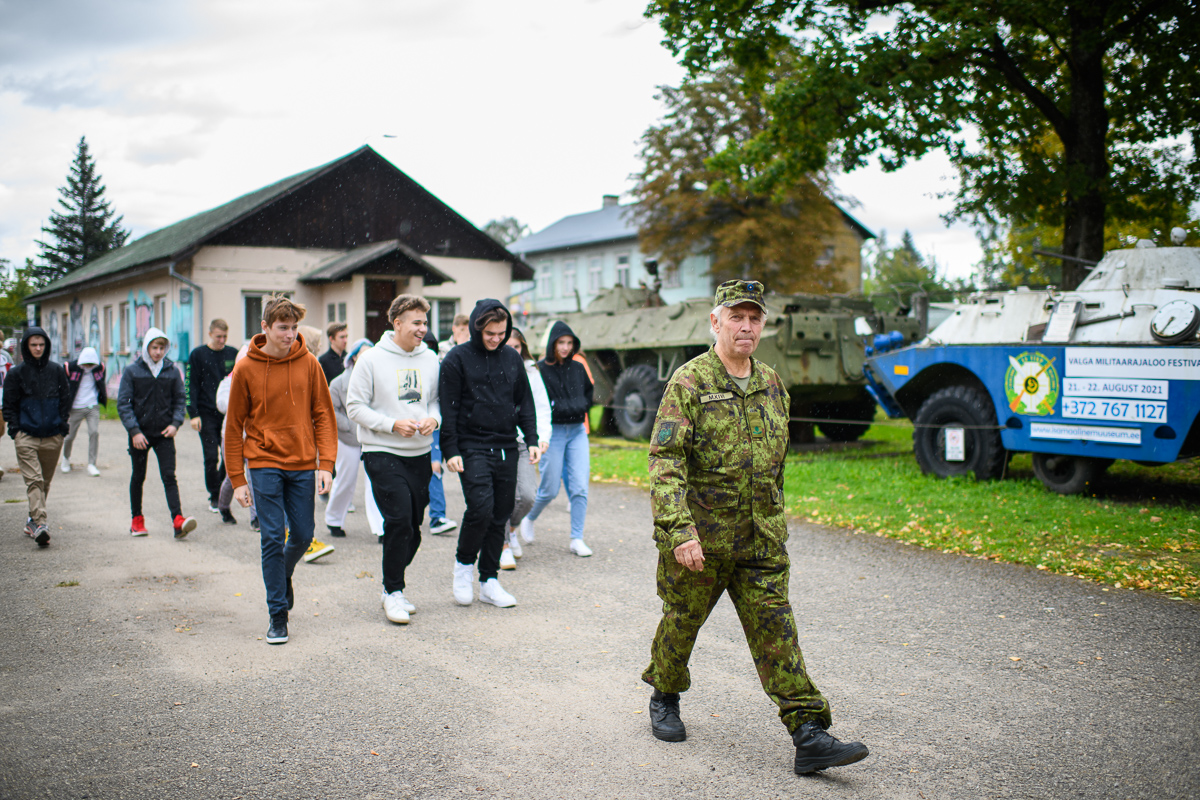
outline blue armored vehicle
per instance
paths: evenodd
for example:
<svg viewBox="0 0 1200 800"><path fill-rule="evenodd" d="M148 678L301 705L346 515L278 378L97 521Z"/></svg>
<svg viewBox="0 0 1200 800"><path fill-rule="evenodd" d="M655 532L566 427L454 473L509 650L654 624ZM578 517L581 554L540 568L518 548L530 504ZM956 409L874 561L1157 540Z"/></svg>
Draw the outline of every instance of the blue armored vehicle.
<svg viewBox="0 0 1200 800"><path fill-rule="evenodd" d="M914 454L924 473L943 477L973 473L978 480L1001 478L1011 453L1031 452L1036 476L1051 490L1065 494L1082 493L1118 458L1156 466L1200 455L1200 249L1180 246L1160 248L1145 239L1134 248L1109 251L1075 291L1018 289L974 294L920 342L909 347L886 336L878 337L865 368L872 393L890 416L908 416L914 423ZM1185 232L1175 228L1171 240L1181 246Z"/></svg>

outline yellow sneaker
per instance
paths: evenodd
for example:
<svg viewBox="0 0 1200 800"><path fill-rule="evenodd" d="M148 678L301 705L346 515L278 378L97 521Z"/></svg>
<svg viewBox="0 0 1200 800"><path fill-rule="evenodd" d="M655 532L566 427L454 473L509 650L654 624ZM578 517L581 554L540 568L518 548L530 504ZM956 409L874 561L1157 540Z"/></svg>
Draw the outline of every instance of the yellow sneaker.
<svg viewBox="0 0 1200 800"><path fill-rule="evenodd" d="M304 562L312 562L335 551L335 549L332 545L328 545L313 538L304 557Z"/></svg>

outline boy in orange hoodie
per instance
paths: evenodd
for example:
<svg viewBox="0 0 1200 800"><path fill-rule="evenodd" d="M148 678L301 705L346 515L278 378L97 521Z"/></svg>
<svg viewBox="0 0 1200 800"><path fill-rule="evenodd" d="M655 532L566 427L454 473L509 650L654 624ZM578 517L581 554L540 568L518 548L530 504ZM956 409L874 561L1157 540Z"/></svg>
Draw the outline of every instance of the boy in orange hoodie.
<svg viewBox="0 0 1200 800"><path fill-rule="evenodd" d="M248 460L260 528L262 568L270 620L267 643L280 644L288 642L288 611L293 606L292 573L312 540L314 529L314 494L329 491L337 449L336 421L327 383L318 360L308 350L297 329L307 310L285 297L269 297L263 308L262 332L251 339L247 356L233 370L225 429L225 459L235 498L243 508L251 504L242 459Z"/></svg>

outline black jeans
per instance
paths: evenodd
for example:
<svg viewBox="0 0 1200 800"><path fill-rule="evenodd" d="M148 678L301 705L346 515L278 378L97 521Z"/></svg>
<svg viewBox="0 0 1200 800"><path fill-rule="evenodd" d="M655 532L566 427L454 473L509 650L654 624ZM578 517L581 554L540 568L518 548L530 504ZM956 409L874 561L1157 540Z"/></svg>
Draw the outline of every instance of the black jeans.
<svg viewBox="0 0 1200 800"><path fill-rule="evenodd" d="M204 460L205 482L211 505L217 505L221 487L226 475L225 466L221 457L221 446L224 428L224 416L204 411L200 412L201 425L200 436Z"/></svg>
<svg viewBox="0 0 1200 800"><path fill-rule="evenodd" d="M382 565L384 591L390 593L405 589L405 571L412 561L421 543L421 526L428 501L428 488L432 472L430 455L406 457L380 452L364 452L361 457L371 483L376 504L381 512L384 527Z"/></svg>
<svg viewBox="0 0 1200 800"><path fill-rule="evenodd" d="M149 455L152 449L155 454L169 509L172 519L181 514L180 496L175 474L176 454L174 439L158 436L150 436L143 434L149 443L147 449L137 449L133 445L131 436L129 443L129 452L132 462L132 474L130 484L130 498L132 517L142 516L143 486L147 470Z"/></svg>
<svg viewBox="0 0 1200 800"><path fill-rule="evenodd" d="M466 510L460 530L456 558L460 564L474 564L477 559L480 582L497 577L505 537L507 522L514 509L519 452L514 444L513 448L462 452L464 469L459 478L466 503Z"/></svg>

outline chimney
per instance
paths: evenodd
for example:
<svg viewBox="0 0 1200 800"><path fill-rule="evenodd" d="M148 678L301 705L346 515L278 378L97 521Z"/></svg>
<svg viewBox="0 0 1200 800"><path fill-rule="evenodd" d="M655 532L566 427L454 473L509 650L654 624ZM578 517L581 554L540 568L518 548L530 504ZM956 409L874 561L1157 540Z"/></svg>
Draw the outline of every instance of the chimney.
<svg viewBox="0 0 1200 800"><path fill-rule="evenodd" d="M603 195L602 200L602 208L607 209L619 205L619 196L615 195Z"/></svg>

